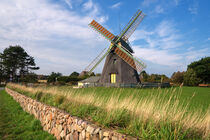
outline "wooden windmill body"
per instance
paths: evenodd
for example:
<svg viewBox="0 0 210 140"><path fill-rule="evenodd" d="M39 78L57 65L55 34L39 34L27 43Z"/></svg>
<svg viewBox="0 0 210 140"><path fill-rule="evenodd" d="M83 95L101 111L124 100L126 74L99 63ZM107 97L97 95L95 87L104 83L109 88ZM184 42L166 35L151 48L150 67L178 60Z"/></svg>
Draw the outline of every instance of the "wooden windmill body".
<svg viewBox="0 0 210 140"><path fill-rule="evenodd" d="M138 72L141 72L146 66L142 61L137 58L133 56L133 51L128 42L128 39L143 19L145 15L139 9L137 12L132 18L127 25L121 32L119 36L115 36L110 32L94 20L88 25L98 32L107 39L108 39L111 43L110 47L103 50L86 68L85 71L91 73L100 62L106 57L105 63L103 69L99 82L100 83L104 84L108 83L115 84L115 83L120 84L136 84L140 83L140 78L139 80Z"/></svg>
<svg viewBox="0 0 210 140"><path fill-rule="evenodd" d="M127 63L113 51L111 51L106 57L105 63L103 69L99 83L114 83L131 84L140 83L140 80L137 71Z"/></svg>

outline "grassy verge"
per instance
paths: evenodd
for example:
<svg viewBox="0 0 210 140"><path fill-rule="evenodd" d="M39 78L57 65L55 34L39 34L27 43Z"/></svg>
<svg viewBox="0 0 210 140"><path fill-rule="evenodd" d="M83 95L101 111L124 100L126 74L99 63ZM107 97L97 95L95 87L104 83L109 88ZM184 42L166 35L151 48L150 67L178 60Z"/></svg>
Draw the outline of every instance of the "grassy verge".
<svg viewBox="0 0 210 140"><path fill-rule="evenodd" d="M209 126L210 122L209 102L206 103L210 98L204 100L198 105L195 104L199 102L199 96L195 93L190 96L186 92L183 96L183 88L159 89L122 89L98 88L78 89L74 89L66 87L27 87L13 84L9 84L8 87L47 104L55 106L65 110L73 115L88 119L104 127L114 128L121 132L144 139L208 139L210 134L210 130ZM193 100L195 96L197 100ZM209 93L206 93L208 98Z"/></svg>
<svg viewBox="0 0 210 140"><path fill-rule="evenodd" d="M0 91L0 139L17 140L51 140L55 139L53 136L42 130L42 127L39 120L34 119L34 117L23 111L19 104L13 100L11 96L6 93L4 90Z"/></svg>

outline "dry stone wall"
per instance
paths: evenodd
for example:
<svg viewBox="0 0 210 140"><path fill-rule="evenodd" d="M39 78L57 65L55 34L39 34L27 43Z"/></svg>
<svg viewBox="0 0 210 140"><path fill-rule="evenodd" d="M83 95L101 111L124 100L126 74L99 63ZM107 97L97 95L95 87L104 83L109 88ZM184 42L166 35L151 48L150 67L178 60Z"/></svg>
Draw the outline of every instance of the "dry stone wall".
<svg viewBox="0 0 210 140"><path fill-rule="evenodd" d="M136 138L126 137L125 135L117 133L112 130L108 130L102 129L99 127L95 125L83 120L76 117L74 117L67 113L57 108L49 106L30 98L18 93L18 92L12 90L8 88L6 88L7 93L11 95L17 102L19 102L24 111L25 111L35 116L36 119L39 119L44 130L53 135L58 139L69 140L119 140L134 139Z"/></svg>

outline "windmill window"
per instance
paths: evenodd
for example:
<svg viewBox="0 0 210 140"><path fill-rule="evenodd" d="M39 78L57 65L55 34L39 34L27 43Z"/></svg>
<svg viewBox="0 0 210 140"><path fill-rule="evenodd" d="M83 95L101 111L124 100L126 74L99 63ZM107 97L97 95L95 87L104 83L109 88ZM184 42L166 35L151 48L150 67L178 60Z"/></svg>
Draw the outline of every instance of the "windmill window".
<svg viewBox="0 0 210 140"><path fill-rule="evenodd" d="M114 59L113 62L113 64L116 64L116 59Z"/></svg>

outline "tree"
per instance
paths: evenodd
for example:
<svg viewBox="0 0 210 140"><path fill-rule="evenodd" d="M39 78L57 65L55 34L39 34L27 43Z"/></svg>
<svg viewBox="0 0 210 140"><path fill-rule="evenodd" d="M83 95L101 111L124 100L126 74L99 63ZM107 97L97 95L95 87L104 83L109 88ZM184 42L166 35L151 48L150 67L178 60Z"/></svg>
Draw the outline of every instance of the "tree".
<svg viewBox="0 0 210 140"><path fill-rule="evenodd" d="M149 75L145 72L147 71L142 71L140 74L140 80L143 82L148 82Z"/></svg>
<svg viewBox="0 0 210 140"><path fill-rule="evenodd" d="M196 86L200 83L200 79L197 77L196 72L192 69L188 69L186 73L185 71L184 78L184 85L191 86Z"/></svg>
<svg viewBox="0 0 210 140"><path fill-rule="evenodd" d="M79 73L78 72L74 72L70 74L70 77L78 77L79 75Z"/></svg>
<svg viewBox="0 0 210 140"><path fill-rule="evenodd" d="M58 72L59 73L52 72L48 78L47 77L47 82L50 83L55 83L56 82L58 77L62 76L62 74Z"/></svg>
<svg viewBox="0 0 210 140"><path fill-rule="evenodd" d="M161 83L164 82L170 82L170 79L165 75L164 74L160 75L161 77Z"/></svg>
<svg viewBox="0 0 210 140"><path fill-rule="evenodd" d="M171 77L171 80L173 83L180 84L184 82L184 73L186 72L182 72L178 71L179 72L174 72Z"/></svg>
<svg viewBox="0 0 210 140"><path fill-rule="evenodd" d="M3 65L5 74L7 78L11 78L12 81L17 81L19 76L20 77L23 78L23 76L27 75L30 71L31 70L36 70L40 68L38 66L37 68L33 57L27 54L27 52L20 46L9 46L9 48L4 49L4 50L0 57L1 57L2 61L1 60L1 65Z"/></svg>
<svg viewBox="0 0 210 140"><path fill-rule="evenodd" d="M189 65L188 66L187 70L190 69L192 69L195 73L197 77L198 78L200 79L200 83L210 83L210 57L207 57L203 58L198 61L193 62Z"/></svg>
<svg viewBox="0 0 210 140"><path fill-rule="evenodd" d="M21 82L30 83L36 83L38 80L38 76L34 73L28 73L28 74L21 78L20 80Z"/></svg>
<svg viewBox="0 0 210 140"><path fill-rule="evenodd" d="M147 71L142 71L140 74L140 80L143 82L162 82L160 83L165 82L169 82L170 81L168 77L166 75L162 74L163 75L157 74L152 74L150 75L145 72Z"/></svg>
<svg viewBox="0 0 210 140"><path fill-rule="evenodd" d="M1 83L4 79L4 74L5 76L4 71L2 63L2 60L0 56L0 85ZM0 55L1 57L1 52Z"/></svg>

